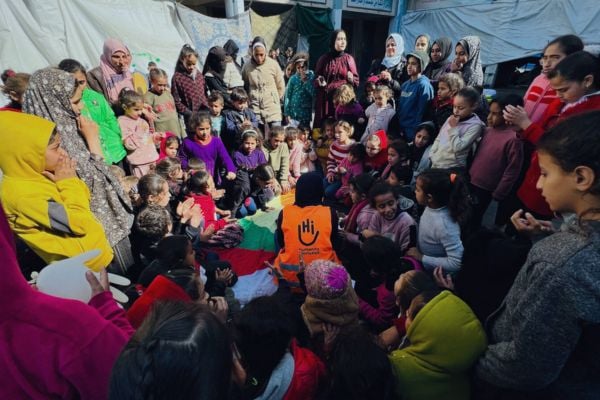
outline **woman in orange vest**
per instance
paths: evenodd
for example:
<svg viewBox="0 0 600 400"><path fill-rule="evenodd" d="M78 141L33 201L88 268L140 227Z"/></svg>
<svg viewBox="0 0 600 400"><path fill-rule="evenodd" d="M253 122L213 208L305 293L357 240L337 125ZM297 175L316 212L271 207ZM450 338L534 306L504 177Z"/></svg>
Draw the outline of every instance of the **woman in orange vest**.
<svg viewBox="0 0 600 400"><path fill-rule="evenodd" d="M322 201L324 193L322 179L319 174L312 172L302 175L297 182L295 197L295 203L284 207L277 219L276 241L281 247L274 262L274 267L288 283L294 293L302 291L297 275L300 271L300 265L307 265L314 260L321 259L340 263L336 253L338 234L337 214L332 208L322 205Z"/></svg>

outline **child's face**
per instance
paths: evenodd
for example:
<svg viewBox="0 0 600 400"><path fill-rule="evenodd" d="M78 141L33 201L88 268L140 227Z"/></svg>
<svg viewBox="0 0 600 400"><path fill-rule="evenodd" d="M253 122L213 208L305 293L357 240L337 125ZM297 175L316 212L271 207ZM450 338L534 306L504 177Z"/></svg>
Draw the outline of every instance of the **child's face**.
<svg viewBox="0 0 600 400"><path fill-rule="evenodd" d="M446 82L440 81L438 84L438 91L437 95L439 100L442 101L446 100L451 98L453 94L452 93L449 86L448 86Z"/></svg>
<svg viewBox="0 0 600 400"><path fill-rule="evenodd" d="M334 136L336 140L342 143L345 143L349 138L348 132L340 126L336 126L334 132L335 132L335 136Z"/></svg>
<svg viewBox="0 0 600 400"><path fill-rule="evenodd" d="M563 51L558 43L548 46L545 50L543 56L540 60L540 64L542 65L542 73L546 75L553 70L558 63L567 56Z"/></svg>
<svg viewBox="0 0 600 400"><path fill-rule="evenodd" d="M286 142L289 149L292 150L294 146L297 142L297 138L293 137L286 137Z"/></svg>
<svg viewBox="0 0 600 400"><path fill-rule="evenodd" d="M420 51L426 52L428 45L428 41L426 37L425 36L422 36L418 37L415 43L415 50Z"/></svg>
<svg viewBox="0 0 600 400"><path fill-rule="evenodd" d="M460 119L466 118L471 116L477 107L477 104L471 104L465 97L461 96L454 96L453 113L456 117L462 118Z"/></svg>
<svg viewBox="0 0 600 400"><path fill-rule="evenodd" d="M503 112L498 102L493 102L490 106L489 113L487 119L487 123L488 127L492 128L496 128L504 126L505 122L503 116Z"/></svg>
<svg viewBox="0 0 600 400"><path fill-rule="evenodd" d="M421 180L417 178L415 188L415 196L418 204L422 206L426 206L427 204L427 197L423 189Z"/></svg>
<svg viewBox="0 0 600 400"><path fill-rule="evenodd" d="M124 107L124 111L126 116L132 119L136 120L140 118L142 114L143 110L143 104L141 103L136 103L128 107Z"/></svg>
<svg viewBox="0 0 600 400"><path fill-rule="evenodd" d="M171 144L165 148L165 153L167 156L168 157L176 157L178 152L179 144L176 142Z"/></svg>
<svg viewBox="0 0 600 400"><path fill-rule="evenodd" d="M277 149L281 143L282 144L285 140L285 138L283 134L278 134L280 135L274 135L269 139L270 143L271 146L273 150Z"/></svg>
<svg viewBox="0 0 600 400"><path fill-rule="evenodd" d="M218 116L220 115L222 110L223 110L224 105L222 101L212 101L214 102L209 102L209 110L211 115L214 116Z"/></svg>
<svg viewBox="0 0 600 400"><path fill-rule="evenodd" d="M60 136L56 133L54 140L47 146L45 154L45 171L54 172L61 158L67 156L66 151L60 147L61 141Z"/></svg>
<svg viewBox="0 0 600 400"><path fill-rule="evenodd" d="M569 81L559 75L549 80L552 87L556 90L557 95L561 101L567 103L571 103L575 102L588 93L588 86L592 86L587 77L582 82L574 81ZM591 75L589 75L589 76L591 80Z"/></svg>
<svg viewBox="0 0 600 400"><path fill-rule="evenodd" d="M377 107L381 108L388 104L387 103L388 99L387 94L383 91L379 91L374 94L374 101Z"/></svg>
<svg viewBox="0 0 600 400"><path fill-rule="evenodd" d="M348 154L348 162L351 164L353 164L357 162L357 158L353 155L352 154Z"/></svg>
<svg viewBox="0 0 600 400"><path fill-rule="evenodd" d="M377 155L381 150L380 142L378 138L376 136L372 136L373 139L369 140L366 144L366 152L368 157L373 157Z"/></svg>
<svg viewBox="0 0 600 400"><path fill-rule="evenodd" d="M407 63L407 72L410 77L417 77L420 73L420 63L418 59L414 57L409 57Z"/></svg>
<svg viewBox="0 0 600 400"><path fill-rule="evenodd" d="M181 167L178 167L172 174L172 178L176 180L184 178L183 177L183 171Z"/></svg>
<svg viewBox="0 0 600 400"><path fill-rule="evenodd" d="M190 74L196 69L197 61L197 57L193 55L188 56L182 60L183 65L187 73Z"/></svg>
<svg viewBox="0 0 600 400"><path fill-rule="evenodd" d="M455 48L455 62L459 65L463 65L467 63L468 59L468 54L467 52L462 45L458 44Z"/></svg>
<svg viewBox="0 0 600 400"><path fill-rule="evenodd" d="M416 134L414 141L415 147L420 148L426 147L430 142L431 138L428 131L425 129L420 129Z"/></svg>
<svg viewBox="0 0 600 400"><path fill-rule="evenodd" d="M350 187L350 196L353 204L355 204L363 200L365 197L366 196L362 195L357 191L355 186L351 184Z"/></svg>
<svg viewBox="0 0 600 400"><path fill-rule="evenodd" d="M233 106L236 110L240 111L244 111L248 106L248 102L246 101L232 101Z"/></svg>
<svg viewBox="0 0 600 400"><path fill-rule="evenodd" d="M78 85L75 91L70 100L72 109L77 116L79 116L84 106L82 99L83 89L86 87L83 85Z"/></svg>
<svg viewBox="0 0 600 400"><path fill-rule="evenodd" d="M396 151L395 149L390 147L389 149L388 147L388 162L390 165L394 165L400 161L400 159L399 155Z"/></svg>
<svg viewBox="0 0 600 400"><path fill-rule="evenodd" d="M392 170L389 175L386 181L389 184L392 186L399 186L403 184L403 182L399 181L394 172Z"/></svg>
<svg viewBox="0 0 600 400"><path fill-rule="evenodd" d="M374 89L369 87L369 88L366 89L365 92L367 98L373 98L374 94Z"/></svg>
<svg viewBox="0 0 600 400"><path fill-rule="evenodd" d="M166 91L168 86L167 79L166 77L157 77L151 81L151 88L153 92L159 95Z"/></svg>
<svg viewBox="0 0 600 400"><path fill-rule="evenodd" d="M309 136L309 132L307 131L300 131L298 136L298 140L302 142L303 144L307 140Z"/></svg>
<svg viewBox="0 0 600 400"><path fill-rule="evenodd" d="M152 203L157 204L163 207L165 207L169 204L170 198L170 194L168 184L165 182L163 186L162 191L157 195Z"/></svg>
<svg viewBox="0 0 600 400"><path fill-rule="evenodd" d="M334 127L329 125L325 127L325 134L326 138L330 139L334 137Z"/></svg>
<svg viewBox="0 0 600 400"><path fill-rule="evenodd" d="M393 193L389 192L375 197L375 208L382 217L387 220L393 220L396 216L398 208L398 202L396 198Z"/></svg>
<svg viewBox="0 0 600 400"><path fill-rule="evenodd" d="M256 139L252 137L249 137L244 140L242 144L242 148L245 154L249 154L253 152L256 148L257 147L257 143Z"/></svg>
<svg viewBox="0 0 600 400"><path fill-rule="evenodd" d="M187 266L194 267L195 263L195 252L193 248L192 243L188 241L188 245L185 259L184 260L184 265Z"/></svg>
<svg viewBox="0 0 600 400"><path fill-rule="evenodd" d="M543 152L538 152L538 158L540 169L540 175L536 184L536 188L541 191L542 195L550 207L553 212L575 212L574 205L581 200L581 193L572 185L579 179L574 176L575 172L565 172L550 154Z"/></svg>
<svg viewBox="0 0 600 400"><path fill-rule="evenodd" d="M204 141L210 137L211 133L211 126L209 122L207 121L202 121L197 127L195 133L196 138L200 141Z"/></svg>

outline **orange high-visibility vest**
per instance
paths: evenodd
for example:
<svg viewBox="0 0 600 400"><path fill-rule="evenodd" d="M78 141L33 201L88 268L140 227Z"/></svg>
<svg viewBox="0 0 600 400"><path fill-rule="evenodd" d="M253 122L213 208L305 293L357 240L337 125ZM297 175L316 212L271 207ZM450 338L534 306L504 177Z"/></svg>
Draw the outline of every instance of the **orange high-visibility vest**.
<svg viewBox="0 0 600 400"><path fill-rule="evenodd" d="M340 263L331 243L331 235L333 227L331 225L331 211L329 207L323 206L311 206L301 207L294 205L288 205L283 208L281 228L283 233L284 241L283 246L274 262L274 266L288 282L292 289L300 290L300 284L297 276L301 260L305 266L314 260L322 259Z"/></svg>

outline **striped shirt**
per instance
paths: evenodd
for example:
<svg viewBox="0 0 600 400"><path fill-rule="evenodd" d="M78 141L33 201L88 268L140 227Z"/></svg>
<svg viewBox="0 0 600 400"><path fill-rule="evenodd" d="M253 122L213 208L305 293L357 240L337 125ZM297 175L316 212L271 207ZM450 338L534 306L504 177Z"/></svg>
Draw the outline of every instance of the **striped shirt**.
<svg viewBox="0 0 600 400"><path fill-rule="evenodd" d="M342 160L346 158L348 155L350 147L356 142L350 138L345 145L336 140L330 145L329 152L327 162L327 173L336 173L335 169L338 167Z"/></svg>

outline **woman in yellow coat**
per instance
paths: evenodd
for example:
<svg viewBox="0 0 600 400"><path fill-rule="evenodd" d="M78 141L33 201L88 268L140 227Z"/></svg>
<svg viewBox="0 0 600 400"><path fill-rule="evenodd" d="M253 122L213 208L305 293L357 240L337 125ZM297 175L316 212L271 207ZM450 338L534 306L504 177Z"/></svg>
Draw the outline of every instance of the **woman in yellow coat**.
<svg viewBox="0 0 600 400"><path fill-rule="evenodd" d="M93 249L101 250L100 255L88 261L86 265L96 271L106 268L113 258L113 252L107 240L102 226L90 210L90 193L86 184L77 177L74 163L60 146L60 134L56 131L54 123L35 116L16 112L5 111L0 113L0 168L4 174L0 189L0 197L11 228L27 245L47 263L74 256Z"/></svg>

